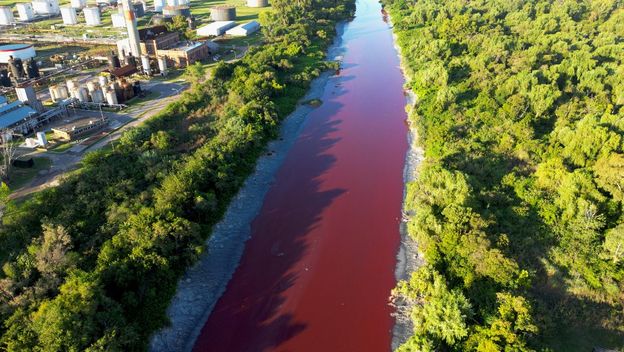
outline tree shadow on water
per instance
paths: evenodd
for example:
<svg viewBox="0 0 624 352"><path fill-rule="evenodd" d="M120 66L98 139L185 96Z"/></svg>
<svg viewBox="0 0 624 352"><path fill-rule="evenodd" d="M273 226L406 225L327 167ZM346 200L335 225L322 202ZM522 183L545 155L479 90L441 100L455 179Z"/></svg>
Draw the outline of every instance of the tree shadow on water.
<svg viewBox="0 0 624 352"><path fill-rule="evenodd" d="M306 324L297 320L292 313L282 309L282 305L286 303L288 295L297 295L297 284L302 263L311 243L310 232L318 226L324 210L346 190L342 189L322 189L322 176L335 164L336 159L329 151L341 138L332 137L333 132L337 131L341 121L331 119L343 106L332 97L310 115L301 134L282 165L258 215L252 224L252 235L246 245L242 259L224 294L217 303L195 345L195 351L259 351L274 350L306 329Z"/></svg>

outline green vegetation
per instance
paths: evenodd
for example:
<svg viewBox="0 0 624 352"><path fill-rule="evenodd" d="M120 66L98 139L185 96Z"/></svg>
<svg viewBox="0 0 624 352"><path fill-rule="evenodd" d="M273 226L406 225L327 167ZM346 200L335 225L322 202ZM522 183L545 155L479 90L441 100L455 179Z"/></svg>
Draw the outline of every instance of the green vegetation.
<svg viewBox="0 0 624 352"><path fill-rule="evenodd" d="M408 186L409 234L416 239L427 263L406 282L401 282L394 294L411 304L411 317L415 324L414 335L400 349L404 351L526 351L534 350L589 351L594 347L622 348L624 341L624 218L622 212L624 176L624 3L620 0L535 0L529 1L383 0L394 22L411 89L417 94L417 103L411 113L427 158L421 166L419 179Z"/></svg>
<svg viewBox="0 0 624 352"><path fill-rule="evenodd" d="M50 169L51 164L51 160L47 158L43 157L37 157L33 158L34 166L31 168L21 168L15 167L11 168L8 186L12 189L18 189L28 184L41 171Z"/></svg>
<svg viewBox="0 0 624 352"><path fill-rule="evenodd" d="M289 0L273 0L274 11L262 15L267 43L263 47L252 48L246 57L236 63L216 65L211 79L195 84L174 103L140 127L128 130L111 149L87 154L81 168L67 176L58 187L46 190L19 204L11 203L6 207L0 234L0 317L3 322L0 332L0 349L11 351L127 351L144 350L151 333L167 324L165 312L179 278L203 250L204 241L249 173L269 140L275 137L280 120L293 110L313 79L329 66L324 60L324 51L330 43L337 22L352 15L354 8L351 0L329 0L293 3Z"/></svg>

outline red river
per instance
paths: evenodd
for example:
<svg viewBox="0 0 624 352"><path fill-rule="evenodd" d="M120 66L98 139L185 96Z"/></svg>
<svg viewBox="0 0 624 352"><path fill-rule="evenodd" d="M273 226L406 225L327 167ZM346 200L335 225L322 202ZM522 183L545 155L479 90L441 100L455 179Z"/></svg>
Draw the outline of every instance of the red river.
<svg viewBox="0 0 624 352"><path fill-rule="evenodd" d="M400 240L399 226L403 191L403 168L408 145L403 78L389 25L383 21L380 4L373 0L358 0L356 18L345 27L341 43L343 62L341 72L329 80L322 97L323 104L309 115L297 140L284 161L257 217L252 224L251 235L238 268L205 324L195 346L195 351L390 351L393 321L387 299L396 283L394 273Z"/></svg>

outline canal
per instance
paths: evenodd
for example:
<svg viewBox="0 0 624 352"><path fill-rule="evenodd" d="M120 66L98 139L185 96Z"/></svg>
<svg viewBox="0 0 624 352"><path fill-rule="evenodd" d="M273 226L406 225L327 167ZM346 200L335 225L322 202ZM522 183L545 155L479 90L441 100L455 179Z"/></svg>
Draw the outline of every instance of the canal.
<svg viewBox="0 0 624 352"><path fill-rule="evenodd" d="M265 199L261 210L251 227L251 236L246 245L240 264L203 328L195 346L196 351L383 351L390 349L394 321L388 303L390 292L395 285L394 271L400 239L399 229L403 191L403 168L408 145L403 78L390 27L383 19L380 4L373 0L358 0L355 19L345 26L341 39L342 65L340 72L329 80L321 99L323 104L309 115L294 145L286 157Z"/></svg>

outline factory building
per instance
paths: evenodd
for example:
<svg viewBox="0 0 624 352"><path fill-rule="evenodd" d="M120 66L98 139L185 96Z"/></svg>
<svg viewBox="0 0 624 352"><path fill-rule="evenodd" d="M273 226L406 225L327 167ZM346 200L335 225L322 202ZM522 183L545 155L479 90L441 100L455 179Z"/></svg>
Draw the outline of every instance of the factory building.
<svg viewBox="0 0 624 352"><path fill-rule="evenodd" d="M218 36L224 35L226 31L236 26L236 23L233 21L217 21L219 22L214 22L204 26L197 29L197 35L201 37Z"/></svg>
<svg viewBox="0 0 624 352"><path fill-rule="evenodd" d="M170 64L177 67L184 67L197 61L208 58L210 54L209 48L203 43L181 41L179 33L168 31L165 26L156 26L139 30L139 41L141 53L145 54L152 58L166 57ZM118 52L120 57L126 57L130 52L130 47L128 38L117 42Z"/></svg>
<svg viewBox="0 0 624 352"><path fill-rule="evenodd" d="M256 21L252 21L247 23L239 25L230 29L226 31L225 35L236 36L247 36L256 32L260 29L260 24Z"/></svg>
<svg viewBox="0 0 624 352"><path fill-rule="evenodd" d="M37 117L38 113L36 111L19 100L11 103L7 103L6 97L0 96L0 130L4 130L6 129L10 130L14 133L25 134L33 130L38 123Z"/></svg>

